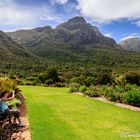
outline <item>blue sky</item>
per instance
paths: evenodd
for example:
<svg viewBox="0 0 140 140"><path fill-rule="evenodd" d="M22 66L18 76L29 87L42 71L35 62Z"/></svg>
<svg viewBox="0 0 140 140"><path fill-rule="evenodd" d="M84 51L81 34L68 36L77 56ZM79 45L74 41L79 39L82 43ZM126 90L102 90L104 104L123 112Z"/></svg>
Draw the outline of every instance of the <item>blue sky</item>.
<svg viewBox="0 0 140 140"><path fill-rule="evenodd" d="M0 30L7 31L12 31L20 29L29 29L31 28L43 26L50 25L55 28L57 25L75 16L83 16L86 20L92 24L97 26L104 35L111 37L118 41L123 38L130 36L140 36L140 1L136 0L81 0L0 0Z"/></svg>

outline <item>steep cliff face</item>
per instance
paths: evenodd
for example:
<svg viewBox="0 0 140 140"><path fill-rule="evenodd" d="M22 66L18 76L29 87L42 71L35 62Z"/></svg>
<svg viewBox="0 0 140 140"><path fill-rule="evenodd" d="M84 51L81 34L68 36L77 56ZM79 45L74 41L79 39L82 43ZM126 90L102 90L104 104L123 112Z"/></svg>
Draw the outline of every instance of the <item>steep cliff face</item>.
<svg viewBox="0 0 140 140"><path fill-rule="evenodd" d="M115 41L111 38L105 37L98 29L98 28L86 22L86 20L82 17L74 17L66 22L59 25L54 29L51 26L41 27L29 30L22 30L14 32L8 33L7 34L16 42L26 48L30 48L31 51L35 54L42 57L46 57L50 56L51 57L55 57L55 54L59 54L61 55L68 54L72 57L73 50L78 52L79 51L85 51L86 49L87 48L82 46L89 46L91 45L93 47L99 45L97 46L104 47L109 47L116 48L117 45Z"/></svg>
<svg viewBox="0 0 140 140"><path fill-rule="evenodd" d="M97 27L90 25L92 24L87 23L83 17L75 17L60 25L56 27L55 32L55 37L59 39L61 39L66 42L71 41L69 42L74 42L82 44L89 44L87 43L98 44L96 43L100 44L109 45L113 47L115 47L116 43L113 39L103 36L100 32Z"/></svg>

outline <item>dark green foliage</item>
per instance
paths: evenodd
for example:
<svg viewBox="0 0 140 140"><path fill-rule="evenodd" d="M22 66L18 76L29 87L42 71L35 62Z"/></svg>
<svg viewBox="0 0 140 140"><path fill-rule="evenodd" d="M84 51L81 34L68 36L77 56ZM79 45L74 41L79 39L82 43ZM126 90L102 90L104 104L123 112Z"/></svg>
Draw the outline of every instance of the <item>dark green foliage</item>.
<svg viewBox="0 0 140 140"><path fill-rule="evenodd" d="M56 68L52 67L49 67L45 73L40 73L37 78L38 81L41 81L39 82L45 84L50 85L55 84L55 83L60 81L59 77L57 76L59 76Z"/></svg>
<svg viewBox="0 0 140 140"><path fill-rule="evenodd" d="M129 90L125 96L126 103L130 104L131 105L140 107L140 90L131 90L130 92Z"/></svg>
<svg viewBox="0 0 140 140"><path fill-rule="evenodd" d="M59 82L58 73L57 69L54 67L49 67L47 70L47 79L52 80L53 83L58 82Z"/></svg>
<svg viewBox="0 0 140 140"><path fill-rule="evenodd" d="M104 96L107 100L116 102L125 103L136 106L140 107L140 88L138 86L134 85L129 85L129 83L126 87L126 88L125 90L122 86L118 85L114 86L116 87L112 86L102 86L101 89L102 87L102 92L104 95Z"/></svg>
<svg viewBox="0 0 140 140"><path fill-rule="evenodd" d="M85 93L83 92L87 91L87 88L84 84L83 86L80 86L79 91L80 92Z"/></svg>
<svg viewBox="0 0 140 140"><path fill-rule="evenodd" d="M85 76L83 75L79 75L81 76L75 77L71 80L71 82L78 83L81 85L85 85Z"/></svg>
<svg viewBox="0 0 140 140"><path fill-rule="evenodd" d="M87 91L84 92L84 96L85 95L92 97L97 97L101 96L100 89L98 86L90 86Z"/></svg>
<svg viewBox="0 0 140 140"><path fill-rule="evenodd" d="M45 83L45 82L47 79L47 74L45 73L40 73L37 78L41 83Z"/></svg>
<svg viewBox="0 0 140 140"><path fill-rule="evenodd" d="M100 69L99 71L98 69L97 78L97 82L102 85L111 84L114 82L114 78L113 80L114 77L112 75L112 70L110 69Z"/></svg>
<svg viewBox="0 0 140 140"><path fill-rule="evenodd" d="M105 96L107 100L115 102L121 102L119 103L123 102L124 98L124 93L122 93L116 90L118 89L115 89L115 90L110 87L105 91L104 97Z"/></svg>
<svg viewBox="0 0 140 140"><path fill-rule="evenodd" d="M77 83L72 83L70 86L70 88L69 93L78 92L79 92L80 85Z"/></svg>
<svg viewBox="0 0 140 140"><path fill-rule="evenodd" d="M133 84L140 85L140 72L130 71L132 72L127 72L125 76L127 83Z"/></svg>

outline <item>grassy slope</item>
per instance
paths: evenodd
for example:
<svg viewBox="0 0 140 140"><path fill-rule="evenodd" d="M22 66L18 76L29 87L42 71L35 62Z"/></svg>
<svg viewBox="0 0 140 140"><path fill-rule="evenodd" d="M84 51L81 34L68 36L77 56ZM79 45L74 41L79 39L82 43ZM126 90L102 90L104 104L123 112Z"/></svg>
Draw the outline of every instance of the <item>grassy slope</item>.
<svg viewBox="0 0 140 140"><path fill-rule="evenodd" d="M21 86L21 88L25 94L27 98L27 102L29 117L30 124L32 136L32 140L110 140L133 139L137 138L121 138L120 133L124 131L135 133L140 131L140 125L139 123L140 113L131 111L124 109L108 104L103 103L87 98L76 95L68 94L68 88L53 88L37 87L33 87Z"/></svg>

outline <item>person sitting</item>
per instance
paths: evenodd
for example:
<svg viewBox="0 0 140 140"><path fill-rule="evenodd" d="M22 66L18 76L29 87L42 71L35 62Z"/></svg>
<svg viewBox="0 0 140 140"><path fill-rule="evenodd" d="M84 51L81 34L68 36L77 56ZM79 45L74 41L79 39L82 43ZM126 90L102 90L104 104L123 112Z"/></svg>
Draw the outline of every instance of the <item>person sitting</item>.
<svg viewBox="0 0 140 140"><path fill-rule="evenodd" d="M24 127L25 126L21 124L21 120L20 113L18 110L14 110L10 109L9 108L6 103L6 101L9 101L14 99L15 97L15 93L16 92L12 91L10 93L6 91L2 93L1 92L0 101L0 114L2 117L3 118L9 118L9 123L12 123L11 120L12 117L14 117L14 122L13 122L15 125L17 120L18 122L18 126ZM10 96L12 97L9 97Z"/></svg>

